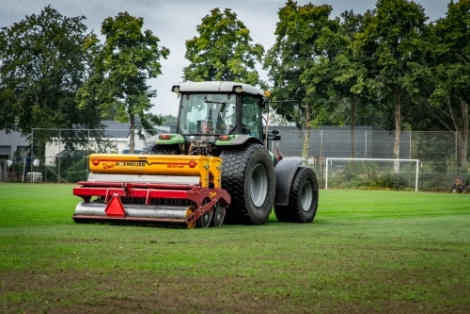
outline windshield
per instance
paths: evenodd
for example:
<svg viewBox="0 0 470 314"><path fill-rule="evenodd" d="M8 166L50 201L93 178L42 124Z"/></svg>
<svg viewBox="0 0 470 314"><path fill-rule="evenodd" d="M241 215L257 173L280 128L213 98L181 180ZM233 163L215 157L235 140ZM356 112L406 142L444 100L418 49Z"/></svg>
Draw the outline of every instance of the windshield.
<svg viewBox="0 0 470 314"><path fill-rule="evenodd" d="M182 99L180 113L179 129L182 134L228 134L235 125L235 108L236 96L233 94L223 94L206 93L202 94L182 94Z"/></svg>

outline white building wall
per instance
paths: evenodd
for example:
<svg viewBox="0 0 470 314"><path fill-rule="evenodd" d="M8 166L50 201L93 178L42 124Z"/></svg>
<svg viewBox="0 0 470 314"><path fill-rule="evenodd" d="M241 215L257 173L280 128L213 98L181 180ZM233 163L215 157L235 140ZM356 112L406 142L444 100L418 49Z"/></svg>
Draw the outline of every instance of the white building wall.
<svg viewBox="0 0 470 314"><path fill-rule="evenodd" d="M46 144L45 155L45 161L46 165L50 165L55 163L56 155L63 151L64 151L64 143L59 143L59 141L53 141L53 142ZM113 140L112 138L111 143L116 146L116 150L112 149L108 149L108 153L121 153L129 148L128 144L129 140L125 138L118 138ZM141 150L145 145L145 141L139 140L141 139L136 139L136 146L135 150ZM94 140L90 140L90 147L93 147L96 142ZM88 149L85 146L84 150Z"/></svg>

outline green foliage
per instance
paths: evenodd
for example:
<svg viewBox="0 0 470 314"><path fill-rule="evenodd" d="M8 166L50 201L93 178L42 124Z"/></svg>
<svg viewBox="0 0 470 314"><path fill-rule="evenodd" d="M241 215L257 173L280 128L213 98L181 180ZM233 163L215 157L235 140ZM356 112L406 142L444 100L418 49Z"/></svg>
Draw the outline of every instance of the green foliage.
<svg viewBox="0 0 470 314"><path fill-rule="evenodd" d="M172 115L164 115L163 117L163 121L161 125L164 126L173 126L177 124L177 117Z"/></svg>
<svg viewBox="0 0 470 314"><path fill-rule="evenodd" d="M390 170L380 169L376 162L349 162L342 168L338 172L334 174L333 178L329 179L328 185L333 188L354 189L368 189L409 190L414 184L414 173L412 176L413 180L412 186L410 186L410 179L408 174L402 173L397 174ZM411 172L415 169L410 168Z"/></svg>
<svg viewBox="0 0 470 314"><path fill-rule="evenodd" d="M74 183L87 178L87 155L88 151L63 151L58 158L57 156L56 161L54 169L57 174L60 172L61 177L64 178L68 182Z"/></svg>
<svg viewBox="0 0 470 314"><path fill-rule="evenodd" d="M413 154L412 158L418 159L422 162L428 162L432 163L435 171L438 172L445 172L447 169L447 165L455 162L455 135L448 132L443 133L431 132L413 132L412 148Z"/></svg>
<svg viewBox="0 0 470 314"><path fill-rule="evenodd" d="M375 11L366 13L364 17L364 31L357 34L354 44L355 55L366 62L364 64L369 78L378 82L374 85L376 94L382 104L393 108L393 127L396 134L394 146L394 156L398 157L400 153L400 134L403 123L403 111L412 105L413 96L419 93L419 82L411 69L411 65L422 61L426 51L424 48L426 43L424 35L428 29L425 23L427 18L422 7L414 2L406 0L378 0Z"/></svg>
<svg viewBox="0 0 470 314"><path fill-rule="evenodd" d="M237 19L237 14L226 8L223 13L218 8L212 9L210 15L206 15L202 20L201 24L197 26L198 35L186 41L186 49L185 58L190 61L190 65L184 68L184 76L183 77L185 81L235 81L255 85L259 84L259 74L255 68L256 64L261 62L262 57L264 53L264 48L259 44L252 44L252 40L249 29L245 26L243 22Z"/></svg>
<svg viewBox="0 0 470 314"><path fill-rule="evenodd" d="M295 121L298 126L308 126L318 117L310 114L312 108L318 109L320 113L324 98L317 95L324 90L324 82L328 74L329 58L339 41L337 35L339 28L338 20L330 20L329 16L332 10L331 6L327 5L316 6L312 4L298 6L296 2L290 0L278 11L279 21L275 30L276 41L272 48L267 53L263 67L268 70L270 79L273 83L272 94L274 100L294 99L301 103L304 114L300 115L307 120L297 120L292 115L292 110L288 104L273 104L277 114L286 117L288 121Z"/></svg>
<svg viewBox="0 0 470 314"><path fill-rule="evenodd" d="M368 56L354 53L354 41L358 34L364 31L364 15L356 14L352 11L346 11L341 14L340 33L344 42L341 48L332 61L330 70L332 79L329 83L328 96L335 101L337 108L346 107L341 112L345 124L350 125L353 131L357 124L362 125L377 125L381 123L381 113L374 94L377 84L376 80L368 76L367 69L365 65L368 61ZM354 156L354 152L351 152L351 156Z"/></svg>
<svg viewBox="0 0 470 314"><path fill-rule="evenodd" d="M429 83L430 89L429 93L430 112L439 125L450 131L454 131L457 136L457 162L460 167L466 167L468 158L467 147L469 123L469 106L470 96L468 92L470 88L470 40L468 36L468 27L470 19L470 0L463 0L449 3L446 17L437 21L431 29L433 46L430 62L431 67L428 71L417 69L429 75Z"/></svg>
<svg viewBox="0 0 470 314"><path fill-rule="evenodd" d="M420 189L425 191L440 192L452 192L452 187L456 178L460 179L465 186L470 184L469 178L470 179L467 168L459 168L454 165L450 165L446 163L438 162L431 162L422 163L422 167L420 167L420 176L419 181Z"/></svg>
<svg viewBox="0 0 470 314"><path fill-rule="evenodd" d="M290 122L295 122L297 127L309 130L311 126L317 126L326 120L340 122L334 106L327 98L328 83L331 78L329 69L331 59L342 44L342 40L339 34L339 21L329 19L332 9L330 5L322 5L316 6L311 3L303 6L298 6L296 2L289 0L278 12L279 20L275 30L276 41L272 48L267 53L263 67L268 70L268 74L273 84L272 92L273 100L295 100L301 104L301 113L297 118L293 114L291 104L274 102L272 106L276 112ZM304 138L303 156L306 157L309 144L308 132Z"/></svg>
<svg viewBox="0 0 470 314"><path fill-rule="evenodd" d="M69 167L66 172L65 178L67 182L76 182L86 180L88 176L87 163L88 159L86 158L81 158L76 162Z"/></svg>
<svg viewBox="0 0 470 314"><path fill-rule="evenodd" d="M408 184L408 182L407 178L400 174L390 172L382 174L378 179L377 182L377 186L381 188L384 188L394 190L402 190L406 188Z"/></svg>
<svg viewBox="0 0 470 314"><path fill-rule="evenodd" d="M49 5L43 9L39 15L33 14L10 27L3 27L0 33L0 129L19 131L23 134L29 136L33 128L97 128L100 124L100 118L96 106L83 106L79 108L75 98L76 92L82 85L87 76L87 69L90 65L87 53L82 48L87 36L86 27L83 23L85 16L73 17L65 17ZM63 138L66 146L71 148L86 140L83 133L75 132ZM47 133L43 133L45 137L35 137L35 141L43 145L52 138Z"/></svg>
<svg viewBox="0 0 470 314"><path fill-rule="evenodd" d="M89 38L85 46L95 52L94 64L95 72L78 94L81 106L85 106L98 101L101 112L114 111L114 119L120 122L130 122L130 142L129 147L131 154L134 149L134 130L140 130L140 126L145 129L150 130L154 125L162 122L162 115L154 115L148 112L152 106L150 98L156 96L156 90L151 90L146 80L156 77L161 74L160 58L166 59L170 52L167 48L159 46L159 39L149 30L142 31L143 23L143 18L136 18L126 12L118 14L115 18L106 18L102 25L102 34L106 36L105 44L101 45L96 36Z"/></svg>

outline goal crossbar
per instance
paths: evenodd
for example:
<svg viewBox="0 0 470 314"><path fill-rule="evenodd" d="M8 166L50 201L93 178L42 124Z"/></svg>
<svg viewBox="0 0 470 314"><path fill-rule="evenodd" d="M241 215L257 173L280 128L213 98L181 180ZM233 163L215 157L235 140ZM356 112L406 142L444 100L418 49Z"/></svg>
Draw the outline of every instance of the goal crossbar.
<svg viewBox="0 0 470 314"><path fill-rule="evenodd" d="M401 162L399 161L408 162L414 162L416 163L415 184L415 192L419 191L418 190L418 182L419 166L419 162L421 162L417 159L398 159L376 158L345 158L333 157L329 157L325 159L326 163L326 167L325 186L325 190L329 189L328 188L328 169L330 162L335 161L333 160L340 161L391 161L395 162L396 161Z"/></svg>

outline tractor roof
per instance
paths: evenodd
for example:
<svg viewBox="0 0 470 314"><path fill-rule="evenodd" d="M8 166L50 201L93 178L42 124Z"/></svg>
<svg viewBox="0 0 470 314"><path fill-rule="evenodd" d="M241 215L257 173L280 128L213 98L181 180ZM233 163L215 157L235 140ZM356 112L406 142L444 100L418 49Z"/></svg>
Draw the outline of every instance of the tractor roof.
<svg viewBox="0 0 470 314"><path fill-rule="evenodd" d="M207 92L222 93L226 93L235 92L235 87L241 87L243 93L246 93L259 96L264 97L263 92L257 88L243 83L223 81L207 81L203 82L188 82L180 83L173 85L172 90L174 92L179 92L183 93L185 92L202 93Z"/></svg>

